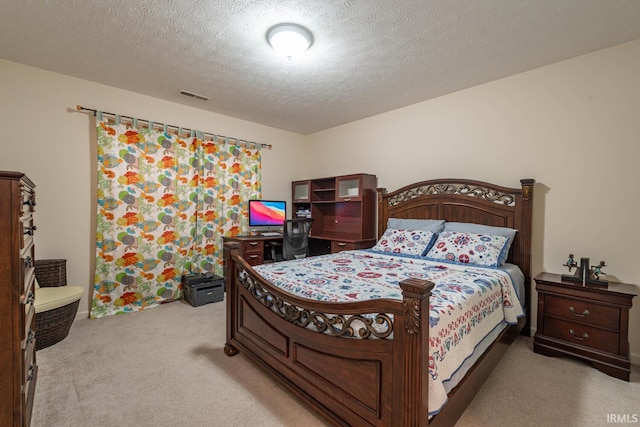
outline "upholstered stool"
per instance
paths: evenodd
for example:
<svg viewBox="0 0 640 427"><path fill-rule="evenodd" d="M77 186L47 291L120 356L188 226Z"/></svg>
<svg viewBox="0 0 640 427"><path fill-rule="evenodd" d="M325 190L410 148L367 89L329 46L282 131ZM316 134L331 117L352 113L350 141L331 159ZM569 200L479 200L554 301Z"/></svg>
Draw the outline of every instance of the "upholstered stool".
<svg viewBox="0 0 640 427"><path fill-rule="evenodd" d="M67 337L72 324L75 318L84 289L80 286L66 286L66 260L62 259L35 260L35 272L36 276L35 289L35 298L34 302L36 314L36 351L57 343Z"/></svg>

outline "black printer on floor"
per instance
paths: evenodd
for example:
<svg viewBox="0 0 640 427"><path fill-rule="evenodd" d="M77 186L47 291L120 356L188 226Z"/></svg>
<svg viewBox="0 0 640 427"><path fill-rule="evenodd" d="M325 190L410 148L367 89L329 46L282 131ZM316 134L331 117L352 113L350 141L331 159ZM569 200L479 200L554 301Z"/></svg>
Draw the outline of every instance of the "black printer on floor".
<svg viewBox="0 0 640 427"><path fill-rule="evenodd" d="M196 273L182 276L182 282L184 289L184 294L185 298L191 305L195 307L209 303L222 301L224 297L224 278L211 273Z"/></svg>

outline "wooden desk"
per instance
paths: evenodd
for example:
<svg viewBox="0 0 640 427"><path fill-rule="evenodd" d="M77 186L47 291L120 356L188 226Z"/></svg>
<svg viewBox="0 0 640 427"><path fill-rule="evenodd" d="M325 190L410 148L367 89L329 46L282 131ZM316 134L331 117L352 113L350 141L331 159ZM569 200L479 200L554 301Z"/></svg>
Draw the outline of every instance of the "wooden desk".
<svg viewBox="0 0 640 427"><path fill-rule="evenodd" d="M240 243L240 254L249 264L253 266L265 263L265 243L270 242L274 242L281 243L283 239L282 235L276 236L265 236L257 234L258 235L241 235L223 238L223 244L227 242L236 242ZM372 247L376 241L375 239L368 239L348 240L326 237L315 236L311 235L309 239L310 251L312 256L334 253L346 250L363 249Z"/></svg>
<svg viewBox="0 0 640 427"><path fill-rule="evenodd" d="M265 242L277 242L281 243L283 238L282 235L276 236L248 235L237 235L239 236L227 237L223 237L223 244L227 242L236 242L240 243L240 255L252 266L263 264L265 257Z"/></svg>

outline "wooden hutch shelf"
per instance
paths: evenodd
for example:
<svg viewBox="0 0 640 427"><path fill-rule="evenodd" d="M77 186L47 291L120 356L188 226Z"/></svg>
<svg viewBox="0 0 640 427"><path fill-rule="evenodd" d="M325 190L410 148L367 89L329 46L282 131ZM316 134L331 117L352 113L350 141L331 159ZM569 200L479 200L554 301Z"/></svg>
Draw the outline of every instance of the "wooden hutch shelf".
<svg viewBox="0 0 640 427"><path fill-rule="evenodd" d="M354 174L349 175L298 181L292 182L292 217L313 217L314 221L311 233L311 252L315 254L332 253L344 250L367 248L373 246L376 240L376 227L375 223L377 176L368 174Z"/></svg>

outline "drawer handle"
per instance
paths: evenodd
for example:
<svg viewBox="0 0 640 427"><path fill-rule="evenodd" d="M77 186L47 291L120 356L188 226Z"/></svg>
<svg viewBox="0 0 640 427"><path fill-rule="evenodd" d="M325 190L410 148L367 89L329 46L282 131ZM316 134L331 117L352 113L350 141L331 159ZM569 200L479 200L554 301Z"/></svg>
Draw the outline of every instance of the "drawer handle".
<svg viewBox="0 0 640 427"><path fill-rule="evenodd" d="M249 255L248 258L250 259L254 259L258 258L258 255Z"/></svg>
<svg viewBox="0 0 640 427"><path fill-rule="evenodd" d="M340 242L338 242L337 245L342 247L347 245L345 244L347 243Z"/></svg>
<svg viewBox="0 0 640 427"><path fill-rule="evenodd" d="M582 314L577 313L572 305L569 308L569 311L573 313L575 316L582 317L586 317L590 315L590 311L585 309Z"/></svg>
<svg viewBox="0 0 640 427"><path fill-rule="evenodd" d="M32 381L34 378L34 374L35 368L34 364L31 364L28 371L27 381Z"/></svg>
<svg viewBox="0 0 640 427"><path fill-rule="evenodd" d="M249 242L249 245L252 246L257 246L258 244L258 242Z"/></svg>
<svg viewBox="0 0 640 427"><path fill-rule="evenodd" d="M585 332L581 337L575 335L575 333L573 329L569 329L569 334L571 334L575 339L580 340L585 340L589 338L589 334Z"/></svg>
<svg viewBox="0 0 640 427"><path fill-rule="evenodd" d="M34 232L37 230L37 226L33 225L35 226L27 227L26 226L26 231L24 231L24 234L33 236Z"/></svg>

